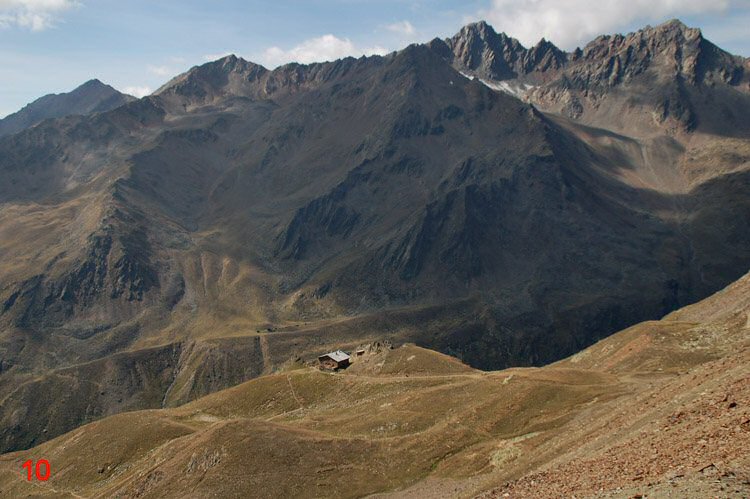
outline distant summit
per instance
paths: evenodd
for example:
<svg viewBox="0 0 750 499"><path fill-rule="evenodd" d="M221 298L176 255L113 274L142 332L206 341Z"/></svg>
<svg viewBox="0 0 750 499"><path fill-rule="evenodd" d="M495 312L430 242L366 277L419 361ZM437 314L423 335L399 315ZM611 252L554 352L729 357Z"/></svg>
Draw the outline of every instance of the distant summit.
<svg viewBox="0 0 750 499"><path fill-rule="evenodd" d="M520 78L534 83L550 80L553 75L569 68L573 80L585 79L587 84L602 77L603 70L609 73L605 81L611 76L610 84L618 84L623 76L631 77L653 66L664 65L663 71L673 67L691 83L714 81L736 85L747 78L747 60L723 51L704 38L700 29L688 27L677 18L654 27L649 26L629 34L602 35L569 54L543 38L533 48L526 48L517 40L504 33L498 33L484 21L468 24L452 37L443 41L451 49L442 53L452 59L454 66L481 78L502 81ZM437 49L440 40L434 40L430 45Z"/></svg>
<svg viewBox="0 0 750 499"><path fill-rule="evenodd" d="M558 69L566 63L568 57L566 53L558 48L554 44L543 39L534 47L530 49L525 48L518 40L503 33L496 33L492 26L483 21L464 26L456 35L444 41L452 51L455 65L464 67L482 77L501 81L520 77L539 71L545 71L549 69Z"/></svg>
<svg viewBox="0 0 750 499"><path fill-rule="evenodd" d="M68 93L50 94L42 97L27 105L19 111L8 116L0 121L0 136L11 135L33 126L46 119L55 118L71 115L82 115L111 110L135 99L134 97L122 93L96 79L92 79Z"/></svg>
<svg viewBox="0 0 750 499"><path fill-rule="evenodd" d="M746 59L726 52L704 38L700 29L688 27L676 18L654 27L650 26L628 34L602 35L569 54L544 39L531 48L526 48L517 40L503 33L496 33L492 26L483 21L467 25L451 38L444 40L434 40L428 45L465 76L479 79L488 86L531 102L541 110L555 112L591 125L609 127L616 123L621 130L657 126L677 133L700 128L732 136L737 129L746 129L747 99L741 95L750 93L750 62ZM715 87L726 93L725 99L734 102L721 112L706 96L705 89Z"/></svg>
<svg viewBox="0 0 750 499"><path fill-rule="evenodd" d="M188 98L204 100L231 93L243 93L251 82L256 80L268 71L262 66L249 62L232 54L217 60L192 68L186 72L177 76L158 89L154 94L165 96L173 95Z"/></svg>

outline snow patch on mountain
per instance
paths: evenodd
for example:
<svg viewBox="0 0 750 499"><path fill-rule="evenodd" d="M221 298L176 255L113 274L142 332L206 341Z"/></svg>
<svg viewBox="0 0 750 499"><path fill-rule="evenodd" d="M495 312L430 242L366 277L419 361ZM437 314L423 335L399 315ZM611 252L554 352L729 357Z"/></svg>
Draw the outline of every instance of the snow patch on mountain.
<svg viewBox="0 0 750 499"><path fill-rule="evenodd" d="M525 98L526 94L535 87L532 85L518 82L508 81L492 81L479 78L479 81L488 87L496 91L500 91L521 99Z"/></svg>
<svg viewBox="0 0 750 499"><path fill-rule="evenodd" d="M516 81L498 81L488 80L481 78L477 78L481 83L493 90L503 92L523 100L529 91L535 87L529 84ZM475 76L462 71L458 71L462 76L472 81L477 79Z"/></svg>

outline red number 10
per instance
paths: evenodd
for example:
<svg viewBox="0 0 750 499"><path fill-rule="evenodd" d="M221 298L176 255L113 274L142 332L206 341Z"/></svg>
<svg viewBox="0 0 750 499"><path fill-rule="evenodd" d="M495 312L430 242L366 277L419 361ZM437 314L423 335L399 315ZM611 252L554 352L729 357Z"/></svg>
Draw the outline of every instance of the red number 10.
<svg viewBox="0 0 750 499"><path fill-rule="evenodd" d="M42 481L46 481L49 479L51 472L51 467L49 461L42 459L37 462L34 471L35 476L37 480ZM21 467L27 469L27 480L30 481L32 480L32 474L33 460L27 460ZM44 467L44 473L40 472L42 467Z"/></svg>

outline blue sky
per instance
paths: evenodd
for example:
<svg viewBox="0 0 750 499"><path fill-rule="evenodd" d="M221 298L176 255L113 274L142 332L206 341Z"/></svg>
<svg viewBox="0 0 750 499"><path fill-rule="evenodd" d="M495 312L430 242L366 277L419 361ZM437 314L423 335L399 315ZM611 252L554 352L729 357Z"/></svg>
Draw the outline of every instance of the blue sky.
<svg viewBox="0 0 750 499"><path fill-rule="evenodd" d="M98 78L121 90L140 95L152 91L173 76L190 67L231 52L269 67L293 60L308 62L345 56L388 52L412 43L452 35L465 23L482 18L528 45L544 36L569 50L601 33L625 32L677 16L690 25L703 28L704 34L723 48L750 57L750 0L585 0L253 0L148 0L0 0L0 117L15 111L36 98L47 93L68 91L90 78Z"/></svg>

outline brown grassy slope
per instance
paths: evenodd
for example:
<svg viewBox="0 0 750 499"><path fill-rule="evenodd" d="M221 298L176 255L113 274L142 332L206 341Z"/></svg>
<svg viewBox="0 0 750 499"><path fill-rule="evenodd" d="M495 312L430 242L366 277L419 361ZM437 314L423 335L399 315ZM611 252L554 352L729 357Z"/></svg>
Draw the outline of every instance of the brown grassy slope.
<svg viewBox="0 0 750 499"><path fill-rule="evenodd" d="M613 413L600 420L587 420L578 428L571 428L572 434L580 439L582 445L557 457L547 465L512 482L491 493L489 497L557 497L575 494L580 497L599 494L603 496L630 497L640 494L650 497L666 497L668 492L674 497L746 497L750 489L750 469L746 451L750 442L750 387L747 363L750 353L746 344L738 352L694 368L682 375L665 383L655 383L653 387L618 405Z"/></svg>
<svg viewBox="0 0 750 499"><path fill-rule="evenodd" d="M47 485L50 496L65 492L83 496L144 495L149 496L204 496L213 492L236 497L251 495L263 497L312 496L333 493L351 497L402 487L437 471L441 462L483 442L546 431L561 426L577 408L598 397L606 398L623 389L613 377L605 374L591 376L567 369L553 373L537 370L518 370L508 382L509 373L480 373L418 347L406 346L388 354L384 366L402 362L408 365L396 374L372 375L332 375L305 369L263 377L204 398L178 409L127 413L82 427L29 451L3 456L0 491L16 495L43 489L20 480L17 469L28 456L46 456L57 470ZM437 374L426 374L430 366L438 366ZM151 434L143 428L165 428ZM467 470L477 464L470 460Z"/></svg>
<svg viewBox="0 0 750 499"><path fill-rule="evenodd" d="M746 497L750 490L750 464L746 451L750 443L750 331L748 322L750 281L746 275L736 283L700 303L681 309L660 321L635 326L556 365L601 369L639 380L642 388L631 397L620 400L604 418L589 418L570 428L572 436L583 444L557 456L546 465L488 494L493 497L547 497L571 495L583 496L630 497L640 493L649 497Z"/></svg>
<svg viewBox="0 0 750 499"><path fill-rule="evenodd" d="M474 371L444 356L410 345L371 357L347 373L329 374L303 369L262 377L175 409L127 413L84 426L33 449L0 457L0 489L1 493L109 497L202 497L213 494L235 497L313 497L333 494L351 498L379 492L408 497L471 495L490 488L489 496L540 497L665 493L670 489L691 497L710 494L724 486L726 495L748 493L746 449L750 442L750 334L747 303L748 277L723 292L657 322L646 322L615 335L570 358L548 367L485 373ZM50 482L30 485L21 478L20 467L25 458L49 458L55 468Z"/></svg>
<svg viewBox="0 0 750 499"><path fill-rule="evenodd" d="M283 366L293 357L299 356L306 360L314 359L323 352L338 348L353 349L362 343L387 338L400 343L410 338L426 338L442 330L459 327L461 310L455 307L438 309L427 307L350 318L288 324L284 326L274 325L273 332L268 332L267 324L250 328L246 325L230 322L213 326L207 321L202 323L213 338L158 344L139 343L128 351L38 375L5 375L13 381L0 386L0 449L10 450L30 448L82 425L122 411L178 406L213 392L233 386ZM468 369L447 356L435 356L463 369ZM119 328L122 336L133 335L127 328ZM31 350L27 344L24 351Z"/></svg>

